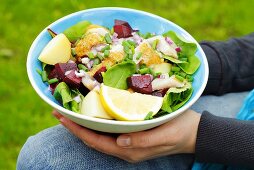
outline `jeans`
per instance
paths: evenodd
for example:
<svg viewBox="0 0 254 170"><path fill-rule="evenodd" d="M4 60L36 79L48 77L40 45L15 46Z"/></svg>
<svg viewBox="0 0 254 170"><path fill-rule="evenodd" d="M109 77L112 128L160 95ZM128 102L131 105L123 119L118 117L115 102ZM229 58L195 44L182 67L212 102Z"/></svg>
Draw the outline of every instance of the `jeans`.
<svg viewBox="0 0 254 170"><path fill-rule="evenodd" d="M17 170L26 169L91 169L95 170L100 169L153 169L157 170L162 169L176 169L178 170L191 169L194 159L194 155L190 154L183 154L166 156L133 164L112 156L106 155L86 146L83 142L73 135L61 125L60 125L44 130L34 136L29 137L20 152L17 163ZM216 96L202 96L192 107L192 109L200 113L205 110L219 116L230 117L235 117L235 115L239 110L244 99L247 96L248 92L243 92L241 93L233 93L218 97Z"/></svg>

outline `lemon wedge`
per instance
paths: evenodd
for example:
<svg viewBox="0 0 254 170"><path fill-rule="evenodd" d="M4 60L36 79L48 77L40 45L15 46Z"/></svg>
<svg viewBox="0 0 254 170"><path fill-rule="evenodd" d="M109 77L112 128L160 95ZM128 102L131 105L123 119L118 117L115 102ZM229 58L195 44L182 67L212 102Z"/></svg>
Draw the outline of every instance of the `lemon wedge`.
<svg viewBox="0 0 254 170"><path fill-rule="evenodd" d="M70 59L71 53L71 44L67 37L63 34L62 33L57 35L45 46L45 47L42 51L38 59L42 62L48 64L53 65L57 63L65 63Z"/></svg>
<svg viewBox="0 0 254 170"><path fill-rule="evenodd" d="M152 112L154 116L160 109L162 105L163 99L164 98L160 97L149 95L138 93L132 93L126 90L123 90L110 87L103 84L101 86L100 94L100 98L103 106L107 113L117 120L138 121L144 120L148 113Z"/></svg>

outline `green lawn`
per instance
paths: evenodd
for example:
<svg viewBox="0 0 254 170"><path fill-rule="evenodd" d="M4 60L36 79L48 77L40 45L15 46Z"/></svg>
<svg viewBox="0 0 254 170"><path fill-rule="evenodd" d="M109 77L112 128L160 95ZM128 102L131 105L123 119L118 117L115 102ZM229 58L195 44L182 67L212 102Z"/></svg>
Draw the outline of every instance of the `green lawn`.
<svg viewBox="0 0 254 170"><path fill-rule="evenodd" d="M140 0L133 1L128 0L124 1L116 0L106 1L108 0L87 0L83 1L73 0L68 1L56 0L45 1L13 0L2 0L0 4L0 12L1 10L0 20L0 96L0 169L15 169L17 156L22 146L28 137L46 128L57 124L58 123L50 114L52 109L40 99L32 88L27 77L26 70L26 61L27 53L32 42L39 32L48 25L54 21L70 13L89 8L108 6L118 6L138 9L150 12L166 18L176 23L184 28L198 40L224 40L233 36L240 36L252 32L254 28L253 20L254 16L253 8L254 4L254 0L243 0L241 1L227 0L222 1L218 0L214 1L206 0L199 1L181 0L158 0L154 1Z"/></svg>

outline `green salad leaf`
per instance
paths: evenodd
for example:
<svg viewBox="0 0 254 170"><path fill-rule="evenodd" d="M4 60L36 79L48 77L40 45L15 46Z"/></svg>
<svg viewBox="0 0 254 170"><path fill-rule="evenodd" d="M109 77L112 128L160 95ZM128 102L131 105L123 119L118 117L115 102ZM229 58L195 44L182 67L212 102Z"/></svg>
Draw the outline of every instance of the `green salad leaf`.
<svg viewBox="0 0 254 170"><path fill-rule="evenodd" d="M74 100L73 99L75 96L80 95L81 98L83 98L83 95L77 90L71 90L65 82L60 82L55 89L54 94L53 94L56 100L61 101L62 101L63 107L67 109L78 113L80 111L80 107L79 103L78 103Z"/></svg>
<svg viewBox="0 0 254 170"><path fill-rule="evenodd" d="M178 36L177 35L176 33L172 31L169 31L165 33L164 32L163 36L166 36L171 38L175 43L175 44L181 48L181 52L178 53L179 58L187 58L188 60L188 62L186 63L177 63L182 70L186 73L189 74L193 74L197 70L200 65L200 61L199 60L195 54L197 50L197 46L195 43L189 42L188 42L182 38Z"/></svg>
<svg viewBox="0 0 254 170"><path fill-rule="evenodd" d="M177 64L182 63L188 63L186 61L182 61L178 59L171 57L172 56L163 55L163 58L168 60L172 62Z"/></svg>
<svg viewBox="0 0 254 170"><path fill-rule="evenodd" d="M108 69L103 75L103 81L105 85L116 88L121 89L126 89L128 88L127 83L127 78L136 72L136 65L134 62L130 61L125 61L127 62L124 62L117 64L114 66Z"/></svg>
<svg viewBox="0 0 254 170"><path fill-rule="evenodd" d="M63 32L67 37L70 41L75 41L82 37L82 36L85 32L88 26L91 25L91 22L87 21L82 21L80 22L79 22L76 24L70 27Z"/></svg>
<svg viewBox="0 0 254 170"><path fill-rule="evenodd" d="M171 88L169 89L164 97L162 106L161 110L166 112L170 113L176 110L182 106L188 101L192 94L193 90L191 83L187 82L184 87L180 88Z"/></svg>

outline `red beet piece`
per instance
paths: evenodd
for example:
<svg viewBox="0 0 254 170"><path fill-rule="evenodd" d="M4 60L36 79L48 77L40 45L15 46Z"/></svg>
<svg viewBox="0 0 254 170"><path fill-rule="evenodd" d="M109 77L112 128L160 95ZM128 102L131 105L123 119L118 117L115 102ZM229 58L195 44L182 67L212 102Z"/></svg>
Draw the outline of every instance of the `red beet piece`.
<svg viewBox="0 0 254 170"><path fill-rule="evenodd" d="M58 82L56 83L54 83L49 85L50 87L50 89L53 96L56 86L60 83Z"/></svg>
<svg viewBox="0 0 254 170"><path fill-rule="evenodd" d="M58 75L55 68L53 68L50 72L48 76L48 79L58 78Z"/></svg>
<svg viewBox="0 0 254 170"><path fill-rule="evenodd" d="M124 25L132 29L128 22L121 20L115 19L114 21L114 25Z"/></svg>
<svg viewBox="0 0 254 170"><path fill-rule="evenodd" d="M70 70L77 70L77 66L76 63L59 63L55 64L56 73L57 73L59 79L62 80L65 78L65 73Z"/></svg>
<svg viewBox="0 0 254 170"><path fill-rule="evenodd" d="M107 70L105 66L102 67L92 76L100 83L104 82L103 81L102 72L106 72L106 70Z"/></svg>
<svg viewBox="0 0 254 170"><path fill-rule="evenodd" d="M68 85L73 88L78 88L80 87L82 78L76 76L75 71L76 70L71 70L70 73L69 73L64 77L63 82L64 82Z"/></svg>
<svg viewBox="0 0 254 170"><path fill-rule="evenodd" d="M152 95L155 96L164 97L164 96L166 93L168 89L167 87L166 89L162 89L157 91L152 92Z"/></svg>
<svg viewBox="0 0 254 170"><path fill-rule="evenodd" d="M132 76L127 78L127 82L128 86L129 87L135 91L140 93L147 94L151 94L152 92L152 84L151 86L152 79L150 75L141 75L139 76Z"/></svg>
<svg viewBox="0 0 254 170"><path fill-rule="evenodd" d="M114 28L114 32L115 32L118 34L117 38L126 38L132 36L131 32L132 33L133 32L131 27L130 27L123 25L115 25Z"/></svg>

